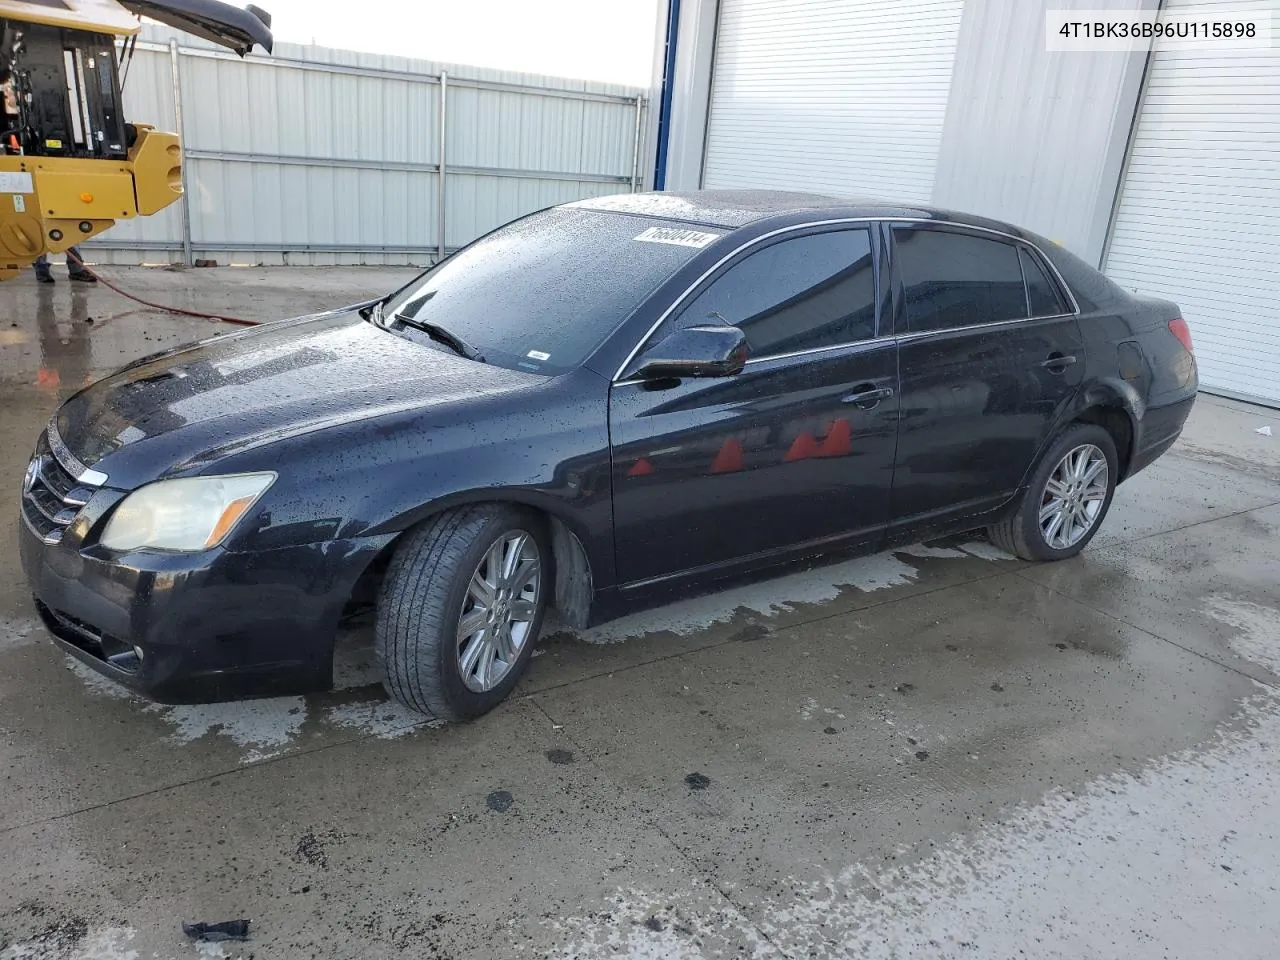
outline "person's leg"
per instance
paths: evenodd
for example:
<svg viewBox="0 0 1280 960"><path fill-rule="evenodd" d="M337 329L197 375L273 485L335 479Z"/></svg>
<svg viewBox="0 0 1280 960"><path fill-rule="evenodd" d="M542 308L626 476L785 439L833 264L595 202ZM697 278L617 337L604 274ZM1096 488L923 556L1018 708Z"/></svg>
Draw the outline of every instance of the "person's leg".
<svg viewBox="0 0 1280 960"><path fill-rule="evenodd" d="M69 278L74 281L90 283L96 282L96 277L83 264L80 252L77 247L73 246L67 250L67 263Z"/></svg>
<svg viewBox="0 0 1280 960"><path fill-rule="evenodd" d="M38 282L45 283L53 283L54 281L48 262L47 256L42 254L32 264Z"/></svg>

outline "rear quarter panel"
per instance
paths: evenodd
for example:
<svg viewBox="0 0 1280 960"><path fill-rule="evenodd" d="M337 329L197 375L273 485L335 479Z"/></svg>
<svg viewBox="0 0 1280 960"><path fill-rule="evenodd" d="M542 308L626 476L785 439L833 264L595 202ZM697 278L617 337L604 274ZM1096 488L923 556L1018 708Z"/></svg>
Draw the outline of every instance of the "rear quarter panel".
<svg viewBox="0 0 1280 960"><path fill-rule="evenodd" d="M1138 295L1124 289L1061 247L1046 241L1040 244L1071 288L1081 309L1080 326L1085 341L1087 361L1084 380L1076 401L1065 419L1073 419L1091 407L1119 407L1128 415L1132 432L1132 457L1128 474L1134 473L1175 440L1194 400L1198 384L1194 360L1169 329L1169 321L1180 316L1179 307L1170 301Z"/></svg>

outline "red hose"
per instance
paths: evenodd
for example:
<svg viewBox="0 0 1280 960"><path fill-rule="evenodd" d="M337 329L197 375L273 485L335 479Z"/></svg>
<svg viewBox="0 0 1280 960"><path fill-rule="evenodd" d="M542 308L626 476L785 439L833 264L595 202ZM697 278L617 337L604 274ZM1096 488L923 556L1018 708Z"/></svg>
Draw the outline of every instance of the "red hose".
<svg viewBox="0 0 1280 960"><path fill-rule="evenodd" d="M261 325L261 321L201 312L160 304L143 299L120 288L86 265L81 258L68 249L66 253L68 259L78 264L79 268L92 276L111 290L128 299L148 307L168 313L247 326Z"/></svg>

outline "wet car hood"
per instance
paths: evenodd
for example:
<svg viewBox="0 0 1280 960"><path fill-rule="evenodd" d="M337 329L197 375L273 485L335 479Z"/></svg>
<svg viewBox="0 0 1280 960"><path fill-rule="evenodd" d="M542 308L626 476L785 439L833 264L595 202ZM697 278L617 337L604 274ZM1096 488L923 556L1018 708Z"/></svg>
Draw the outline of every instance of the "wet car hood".
<svg viewBox="0 0 1280 960"><path fill-rule="evenodd" d="M542 377L469 360L375 327L352 308L272 324L140 359L74 395L57 413L56 426L68 448L84 463L108 473L110 486L117 486L117 472L133 478L145 461L150 479L200 467L230 453L356 419L372 419L391 411L444 408L491 394L518 390L544 381Z"/></svg>

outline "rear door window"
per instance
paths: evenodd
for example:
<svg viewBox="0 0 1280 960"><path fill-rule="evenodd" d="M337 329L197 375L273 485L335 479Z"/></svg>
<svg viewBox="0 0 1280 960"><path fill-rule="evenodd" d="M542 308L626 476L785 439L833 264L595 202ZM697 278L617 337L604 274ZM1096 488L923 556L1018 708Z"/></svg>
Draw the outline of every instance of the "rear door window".
<svg viewBox="0 0 1280 960"><path fill-rule="evenodd" d="M828 347L874 338L876 334L875 274L869 229L861 227L813 234L782 240L744 256L700 293L680 315L679 326L710 323L728 323L742 328L754 358Z"/></svg>
<svg viewBox="0 0 1280 960"><path fill-rule="evenodd" d="M897 263L904 288L906 317L909 330L915 332L944 330L1027 317L1027 299L1017 247L1010 243L966 233L929 228L895 226L893 230Z"/></svg>
<svg viewBox="0 0 1280 960"><path fill-rule="evenodd" d="M1019 248L1019 253L1027 288L1030 317L1049 317L1069 313L1069 309L1062 299L1057 287L1049 278L1038 258L1025 248Z"/></svg>

